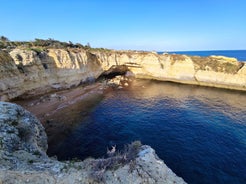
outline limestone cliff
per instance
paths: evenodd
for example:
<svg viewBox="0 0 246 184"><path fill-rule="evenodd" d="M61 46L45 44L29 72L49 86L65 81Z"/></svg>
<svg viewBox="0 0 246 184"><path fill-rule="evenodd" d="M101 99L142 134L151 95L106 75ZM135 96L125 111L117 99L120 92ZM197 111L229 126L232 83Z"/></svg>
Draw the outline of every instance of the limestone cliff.
<svg viewBox="0 0 246 184"><path fill-rule="evenodd" d="M6 102L0 102L0 183L12 184L15 183L42 183L46 184L65 183L63 184L72 183L89 183L110 183L114 184L137 183L178 183L183 184L185 183L183 179L177 176L167 167L163 161L159 159L152 148L148 146L142 146L138 143L132 144L124 154L125 155L114 155L104 159L88 159L84 161L74 161L60 162L53 158L49 158L46 154L47 144L47 138L41 123L30 113L17 105Z"/></svg>
<svg viewBox="0 0 246 184"><path fill-rule="evenodd" d="M102 68L106 70L113 65L125 65L134 73L137 78L146 78L159 80L164 81L169 81L188 84L192 84L215 87L239 90L246 91L246 74L245 70L246 66L243 62L239 62L234 58L230 58L221 56L199 57L197 56L189 57L185 55L165 54L159 55L155 53L149 52L119 52L103 53L97 52L95 53L100 59Z"/></svg>
<svg viewBox="0 0 246 184"><path fill-rule="evenodd" d="M1 81L0 86L0 95L2 101L8 100L22 95L36 95L48 92L52 90L69 88L72 86L76 86L81 83L88 81L93 80L99 76L103 71L98 60L94 58L92 54L88 52L83 51L79 52L71 52L64 50L49 50L46 52L42 52L38 53L34 51L30 50L26 50L14 49L9 53L3 52L5 51L0 51L0 68L1 72L0 77Z"/></svg>
<svg viewBox="0 0 246 184"><path fill-rule="evenodd" d="M1 101L6 101L20 96L35 95L48 92L52 90L62 89L71 87L87 81L92 81L99 77L104 72L115 66L127 66L128 70L132 71L137 78L143 78L154 79L164 81L170 81L188 84L193 84L246 91L246 65L233 58L229 58L220 56L200 57L196 56L190 57L183 55L174 55L166 54L158 55L157 53L149 52L119 51L110 51L75 49L69 49L46 49L46 51L39 52L28 49L13 49L8 53L4 51L0 51L0 91Z"/></svg>

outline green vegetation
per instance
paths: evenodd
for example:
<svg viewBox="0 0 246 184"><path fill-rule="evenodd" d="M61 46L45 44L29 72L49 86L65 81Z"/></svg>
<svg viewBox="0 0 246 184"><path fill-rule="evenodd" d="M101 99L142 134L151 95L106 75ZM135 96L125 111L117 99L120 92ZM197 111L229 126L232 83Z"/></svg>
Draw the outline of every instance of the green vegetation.
<svg viewBox="0 0 246 184"><path fill-rule="evenodd" d="M68 172L69 169L73 168L79 170L81 170L83 168L81 164L82 161L81 160L77 158L73 158L72 160L68 161L65 162L65 164L62 169L63 171Z"/></svg>
<svg viewBox="0 0 246 184"><path fill-rule="evenodd" d="M71 48L76 49L80 49L96 51L110 51L109 49L101 48L92 48L90 44L91 43L88 43L85 45L78 43L75 44L70 41L68 42L62 42L51 38L47 39L39 39L37 38L33 41L10 41L7 37L3 36L1 36L0 39L0 49L7 49L20 48L24 48L35 51L35 52L39 53L46 50L47 49L67 49Z"/></svg>
<svg viewBox="0 0 246 184"><path fill-rule="evenodd" d="M3 51L0 50L0 62L1 64L6 63L10 63L8 62L14 60L12 58L7 52Z"/></svg>
<svg viewBox="0 0 246 184"><path fill-rule="evenodd" d="M32 48L27 48L27 50L31 50L37 53L38 54L44 51L45 51L45 49L41 47L30 47Z"/></svg>
<svg viewBox="0 0 246 184"><path fill-rule="evenodd" d="M0 137L0 150L3 146L3 139L4 138Z"/></svg>
<svg viewBox="0 0 246 184"><path fill-rule="evenodd" d="M37 156L41 156L41 153L40 152L36 150L36 152L35 150L33 154Z"/></svg>
<svg viewBox="0 0 246 184"><path fill-rule="evenodd" d="M14 121L11 123L13 126L17 126L18 125L18 121Z"/></svg>
<svg viewBox="0 0 246 184"><path fill-rule="evenodd" d="M1 36L0 39L0 41L4 42L8 42L9 40L7 37L3 36Z"/></svg>

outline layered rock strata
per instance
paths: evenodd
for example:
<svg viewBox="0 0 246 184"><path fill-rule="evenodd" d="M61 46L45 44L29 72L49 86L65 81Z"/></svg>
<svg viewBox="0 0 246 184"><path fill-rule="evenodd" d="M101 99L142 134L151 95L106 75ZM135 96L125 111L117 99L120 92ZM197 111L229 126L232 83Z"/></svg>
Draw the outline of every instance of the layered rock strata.
<svg viewBox="0 0 246 184"><path fill-rule="evenodd" d="M104 159L88 159L84 161L75 161L59 162L54 158L50 158L46 155L47 143L47 137L41 124L32 114L17 105L6 102L0 102L0 183L12 184L16 183L20 184L25 183L45 183L49 184L62 183L66 184L67 183L110 183L114 184L137 183L185 183L183 179L177 176L167 167L163 161L159 159L152 148L148 146L143 146L136 144L132 148L136 153L132 151L121 157L117 155Z"/></svg>
<svg viewBox="0 0 246 184"><path fill-rule="evenodd" d="M107 51L75 49L48 49L42 52L38 52L26 49L13 49L8 53L4 51L0 51L0 93L1 101L7 101L20 96L36 95L49 92L49 91L67 88L78 85L82 83L93 81L103 74L107 73L114 68L120 67L132 72L137 78L143 78L182 83L216 87L246 91L246 67L245 63L236 61L236 59L219 56L201 57L195 56L191 57L183 55L176 55L164 54L160 55L156 53L150 52L118 51ZM125 71L118 71L122 73Z"/></svg>

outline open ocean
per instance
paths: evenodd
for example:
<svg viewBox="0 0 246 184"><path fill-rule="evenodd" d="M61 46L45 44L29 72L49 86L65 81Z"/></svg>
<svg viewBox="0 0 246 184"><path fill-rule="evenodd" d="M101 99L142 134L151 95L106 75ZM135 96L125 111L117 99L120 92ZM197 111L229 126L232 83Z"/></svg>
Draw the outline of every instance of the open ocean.
<svg viewBox="0 0 246 184"><path fill-rule="evenodd" d="M246 50L217 50L219 51L215 50L210 50L212 51L179 51L167 52L172 54L176 53L174 54L181 54L193 56L204 56L217 55L231 57L237 58L238 61L242 61L246 62ZM161 54L164 52L159 52L157 53Z"/></svg>

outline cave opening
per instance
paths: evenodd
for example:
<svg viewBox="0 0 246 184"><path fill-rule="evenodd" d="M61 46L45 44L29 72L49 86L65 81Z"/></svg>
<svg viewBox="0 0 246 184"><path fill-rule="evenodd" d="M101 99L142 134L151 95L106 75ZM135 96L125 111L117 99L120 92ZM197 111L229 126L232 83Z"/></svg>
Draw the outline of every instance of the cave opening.
<svg viewBox="0 0 246 184"><path fill-rule="evenodd" d="M127 66L123 65L115 65L111 67L106 71L101 74L98 79L100 80L101 79L112 79L117 76L121 75L125 75L129 70Z"/></svg>

